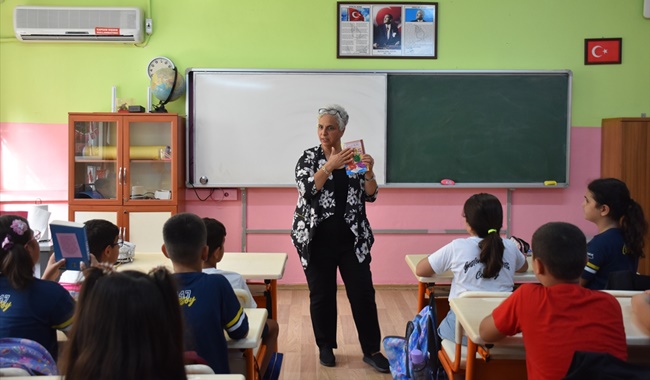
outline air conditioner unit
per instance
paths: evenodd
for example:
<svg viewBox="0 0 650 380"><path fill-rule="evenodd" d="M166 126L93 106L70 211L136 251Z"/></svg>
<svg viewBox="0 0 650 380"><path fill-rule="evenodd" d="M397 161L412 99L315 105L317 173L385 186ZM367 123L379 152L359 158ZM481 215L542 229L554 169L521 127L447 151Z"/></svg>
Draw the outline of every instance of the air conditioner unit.
<svg viewBox="0 0 650 380"><path fill-rule="evenodd" d="M110 42L139 43L144 41L143 28L143 19L142 10L138 8L92 7L61 7L39 6L17 6L14 10L14 30L16 39L27 42Z"/></svg>

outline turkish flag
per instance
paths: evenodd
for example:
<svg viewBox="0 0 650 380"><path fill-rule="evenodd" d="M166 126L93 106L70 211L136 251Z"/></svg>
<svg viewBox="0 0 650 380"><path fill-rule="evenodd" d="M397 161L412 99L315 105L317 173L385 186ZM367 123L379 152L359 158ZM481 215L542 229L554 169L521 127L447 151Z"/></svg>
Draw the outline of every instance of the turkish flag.
<svg viewBox="0 0 650 380"><path fill-rule="evenodd" d="M365 21L364 18L363 14L358 10L354 8L348 8L349 21Z"/></svg>
<svg viewBox="0 0 650 380"><path fill-rule="evenodd" d="M606 39L585 39L585 64L621 64L622 44L622 38L608 38Z"/></svg>

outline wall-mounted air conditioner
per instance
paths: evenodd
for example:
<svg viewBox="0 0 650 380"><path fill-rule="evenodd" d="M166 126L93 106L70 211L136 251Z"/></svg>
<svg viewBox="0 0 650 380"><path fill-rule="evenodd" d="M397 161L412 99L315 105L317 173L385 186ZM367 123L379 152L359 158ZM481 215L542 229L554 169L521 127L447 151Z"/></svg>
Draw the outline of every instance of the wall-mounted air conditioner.
<svg viewBox="0 0 650 380"><path fill-rule="evenodd" d="M144 41L142 9L136 8L81 7L21 6L17 6L14 10L14 31L17 39L27 42L46 42L50 41L77 42L110 42L139 43Z"/></svg>

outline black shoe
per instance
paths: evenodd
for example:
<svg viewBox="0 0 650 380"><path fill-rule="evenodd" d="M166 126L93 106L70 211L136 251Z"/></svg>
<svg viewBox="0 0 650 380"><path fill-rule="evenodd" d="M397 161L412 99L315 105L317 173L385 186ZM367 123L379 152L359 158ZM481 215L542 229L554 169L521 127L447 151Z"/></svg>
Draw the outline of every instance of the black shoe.
<svg viewBox="0 0 650 380"><path fill-rule="evenodd" d="M384 373L390 372L389 362L383 355L381 352L379 352L372 355L364 355L363 360L366 363L370 365L378 371Z"/></svg>
<svg viewBox="0 0 650 380"><path fill-rule="evenodd" d="M335 365L335 357L332 349L330 348L320 348L320 355L319 353L320 364L327 367L334 367Z"/></svg>

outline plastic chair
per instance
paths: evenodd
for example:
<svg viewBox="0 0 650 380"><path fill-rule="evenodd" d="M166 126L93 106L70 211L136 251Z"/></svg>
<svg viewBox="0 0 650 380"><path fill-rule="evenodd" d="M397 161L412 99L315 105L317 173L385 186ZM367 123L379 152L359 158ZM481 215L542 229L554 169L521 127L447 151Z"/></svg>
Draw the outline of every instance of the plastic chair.
<svg viewBox="0 0 650 380"><path fill-rule="evenodd" d="M210 366L202 364L186 364L185 366L185 370L186 374L214 374L214 372Z"/></svg>
<svg viewBox="0 0 650 380"><path fill-rule="evenodd" d="M439 359L449 379L463 375L465 371L467 352L467 347L462 345L462 339L464 335L462 327L457 318L455 328L455 342L443 338L441 345L441 349L438 353ZM504 360L525 360L525 352L518 347L512 348L505 346L499 346L495 348L486 349L479 346L479 350L476 355L476 359L484 359L484 358ZM461 294L458 298L505 298L511 295L511 292L468 291Z"/></svg>
<svg viewBox="0 0 650 380"><path fill-rule="evenodd" d="M607 283L605 289L610 290L625 290L642 291L650 289L650 275L643 275L630 271L616 271L609 274Z"/></svg>

